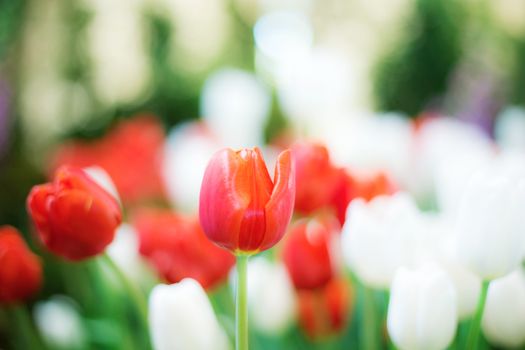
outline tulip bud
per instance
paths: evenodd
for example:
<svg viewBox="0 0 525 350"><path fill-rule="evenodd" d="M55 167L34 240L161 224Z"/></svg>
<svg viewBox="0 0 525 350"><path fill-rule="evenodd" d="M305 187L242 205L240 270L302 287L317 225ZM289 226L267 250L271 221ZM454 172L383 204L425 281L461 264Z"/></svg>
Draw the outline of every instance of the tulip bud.
<svg viewBox="0 0 525 350"><path fill-rule="evenodd" d="M334 277L335 273L336 262L333 259L333 242L338 238L335 234L338 228L338 224L334 217L320 219L302 220L296 223L290 231L284 243L283 250L283 261L289 272L296 289L313 289L321 287L325 285Z"/></svg>
<svg viewBox="0 0 525 350"><path fill-rule="evenodd" d="M390 337L397 347L402 350L437 350L444 349L450 344L454 337L457 324L456 305L456 297L453 284L446 273L437 265L428 263L415 270L409 270L405 268L401 268L397 271L392 284L387 319L387 326Z"/></svg>
<svg viewBox="0 0 525 350"><path fill-rule="evenodd" d="M283 151L277 159L273 182L270 177L259 148L237 150L225 149L216 153L211 160L205 172L201 188L199 212L202 226L209 239L218 245L235 253L253 254L270 248L281 239L291 218L294 203L295 191L295 175L290 150Z"/></svg>
<svg viewBox="0 0 525 350"><path fill-rule="evenodd" d="M38 235L43 244L52 252L68 260L82 260L100 254L113 239L115 232L121 221L121 211L116 199L98 185L80 169L68 167L62 167L57 171L53 182L33 187L27 199L27 207L30 215L35 223Z"/></svg>
<svg viewBox="0 0 525 350"><path fill-rule="evenodd" d="M522 346L525 342L525 277L523 272L519 269L506 276L498 279L491 282L489 288L482 322L483 332L490 343L504 347L515 348Z"/></svg>
<svg viewBox="0 0 525 350"><path fill-rule="evenodd" d="M206 289L214 287L226 278L230 269L236 261L231 253L216 246L205 237L197 218L181 216L168 211L146 211L136 215L134 222L139 238L139 252L148 259L164 279L170 283L178 282L185 278L192 278L196 280Z"/></svg>
<svg viewBox="0 0 525 350"><path fill-rule="evenodd" d="M156 350L206 350L210 349L223 350L229 349L229 342L214 313L208 297L197 281L190 279L185 279L180 282L172 285L158 285L152 290L149 301L149 313L150 329L153 345Z"/></svg>
<svg viewBox="0 0 525 350"><path fill-rule="evenodd" d="M380 196L367 203L362 199L356 199L348 207L342 238L343 254L349 267L356 273L360 280L371 287L382 288L389 288L391 282L396 270L401 266L409 265L413 262L416 242L415 237L420 228L420 214L412 198L403 193L398 193L392 196Z"/></svg>
<svg viewBox="0 0 525 350"><path fill-rule="evenodd" d="M42 279L42 270L39 258L29 250L25 243L16 229L9 226L2 226L0 229L0 303L10 303L23 302L35 294L40 287Z"/></svg>
<svg viewBox="0 0 525 350"><path fill-rule="evenodd" d="M463 195L456 221L458 255L467 267L483 279L488 280L504 276L516 268L522 261L525 250L525 216L522 211L525 206L525 162L521 157L515 158L508 156L497 159L488 167L475 173L472 177Z"/></svg>
<svg viewBox="0 0 525 350"><path fill-rule="evenodd" d="M278 334L282 332L289 326L296 316L296 298L292 283L285 267L279 263L271 263L266 259L261 257L257 257L249 262L248 269L248 304L250 312L250 320L257 329L266 334Z"/></svg>

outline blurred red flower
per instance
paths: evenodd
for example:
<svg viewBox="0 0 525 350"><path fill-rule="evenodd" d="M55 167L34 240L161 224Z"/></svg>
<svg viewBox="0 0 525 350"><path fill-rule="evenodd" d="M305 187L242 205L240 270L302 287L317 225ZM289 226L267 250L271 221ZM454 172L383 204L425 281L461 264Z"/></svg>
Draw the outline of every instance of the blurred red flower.
<svg viewBox="0 0 525 350"><path fill-rule="evenodd" d="M326 337L342 331L345 327L352 313L351 307L352 305L352 290L348 282L343 279L332 279L330 282L320 289L298 291L299 315L300 324L310 338L315 339Z"/></svg>
<svg viewBox="0 0 525 350"><path fill-rule="evenodd" d="M389 195L395 193L398 189L393 180L384 172L380 171L372 173L365 173L351 172L344 169L339 169L338 188L332 200L332 203L336 210L337 216L342 226L345 222L346 210L349 204L353 199L362 198L367 201L371 200L375 197L381 195Z"/></svg>
<svg viewBox="0 0 525 350"><path fill-rule="evenodd" d="M151 116L140 116L129 120L123 121L102 138L94 141L73 141L66 143L59 147L54 155L52 162L54 170L62 165L70 165L78 167L100 166L108 173L114 182L124 204L134 203L144 199L163 197L163 187L161 177L161 162L164 139L164 132L162 126L158 120Z"/></svg>
<svg viewBox="0 0 525 350"><path fill-rule="evenodd" d="M282 254L284 263L291 277L294 286L298 289L314 289L322 287L328 283L334 276L336 272L336 266L332 256L333 252L332 250L334 241L340 228L336 219L331 216L324 216L311 219L304 219L296 222L289 232L284 242Z"/></svg>
<svg viewBox="0 0 525 350"><path fill-rule="evenodd" d="M235 151L228 149L221 150L214 155L210 161L205 172L201 188L199 210L201 223L204 230L209 239L218 245L235 253L239 252L253 254L270 248L278 242L284 234L292 215L295 192L295 176L290 150L285 150L278 156L273 182L269 174L261 152L258 148Z"/></svg>
<svg viewBox="0 0 525 350"><path fill-rule="evenodd" d="M212 288L224 281L235 262L234 256L229 252L218 247L208 240L203 231L197 218L178 215L166 210L150 210L139 212L133 220L138 233L140 253L149 260L163 278L170 283L176 283L185 278L194 278L206 289Z"/></svg>
<svg viewBox="0 0 525 350"><path fill-rule="evenodd" d="M0 303L12 303L21 302L26 300L37 292L41 285L42 281L42 270L39 258L29 250L19 233L15 228L8 226L0 226Z"/></svg>
<svg viewBox="0 0 525 350"><path fill-rule="evenodd" d="M310 142L295 143L292 147L292 152L296 167L296 185L295 210L303 214L309 214L321 208L331 205L331 201L335 194L338 188L339 170L331 162L328 150L324 145Z"/></svg>
<svg viewBox="0 0 525 350"><path fill-rule="evenodd" d="M121 222L121 211L116 199L92 180L80 169L69 167L61 167L57 171L53 182L33 187L27 199L27 205L28 211L36 226L38 236L44 245L52 252L69 260L82 260L100 254L113 239L117 228Z"/></svg>

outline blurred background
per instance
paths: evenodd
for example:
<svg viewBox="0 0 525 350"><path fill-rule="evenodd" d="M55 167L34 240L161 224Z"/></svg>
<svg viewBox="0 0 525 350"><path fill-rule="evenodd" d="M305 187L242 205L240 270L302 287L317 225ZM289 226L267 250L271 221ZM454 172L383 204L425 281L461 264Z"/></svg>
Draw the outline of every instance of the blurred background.
<svg viewBox="0 0 525 350"><path fill-rule="evenodd" d="M70 163L82 166L98 163L112 176L127 211L145 203L192 211L198 198L185 180L173 183L170 179L194 174L188 163L206 153L202 149L222 146L287 145L297 138L312 138L326 142L338 164L370 165L379 146L382 159L402 189L413 185L396 151L406 135L396 130L395 140L386 129L406 130L396 124L417 126L417 121L437 115L452 116L477 126L487 136L525 151L525 1L516 0L77 0L0 0L0 223L13 225L29 236L30 231L24 202L31 186L45 181L59 164ZM66 288L59 283L46 282L42 295L52 295ZM52 260L46 267L46 281L54 279ZM366 123L384 117L392 123ZM360 133L364 128L372 133Z"/></svg>

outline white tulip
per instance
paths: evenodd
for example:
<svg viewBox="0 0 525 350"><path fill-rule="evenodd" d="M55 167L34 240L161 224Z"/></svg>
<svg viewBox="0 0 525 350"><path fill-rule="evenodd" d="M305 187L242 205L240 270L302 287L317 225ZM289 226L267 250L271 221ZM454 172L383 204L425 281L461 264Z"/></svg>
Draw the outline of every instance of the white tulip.
<svg viewBox="0 0 525 350"><path fill-rule="evenodd" d="M196 280L190 279L185 279L178 283L170 285L158 285L152 290L149 301L149 310L150 332L154 348L158 350L206 350L211 349L224 350L230 348L228 338L218 322L206 293Z"/></svg>
<svg viewBox="0 0 525 350"><path fill-rule="evenodd" d="M200 189L205 169L211 156L220 148L220 144L213 137L204 124L200 123L187 123L179 126L172 130L167 139L164 150L162 174L169 198L174 206L184 211L194 213L198 211Z"/></svg>
<svg viewBox="0 0 525 350"><path fill-rule="evenodd" d="M248 305L250 313L250 320L257 329L267 334L278 334L284 331L292 322L295 318L296 314L296 299L295 292L286 268L280 263L272 263L262 257L257 257L250 260L248 268Z"/></svg>
<svg viewBox="0 0 525 350"><path fill-rule="evenodd" d="M37 328L45 341L50 347L62 349L75 349L84 347L87 341L85 331L83 327L81 318L75 306L71 300L65 297L59 296L53 296L50 300L37 303L34 308L34 317Z"/></svg>
<svg viewBox="0 0 525 350"><path fill-rule="evenodd" d="M201 97L201 112L207 124L213 132L225 146L235 148L262 145L264 141L264 131L270 107L270 95L265 86L253 75L247 72L235 69L223 69L210 76L205 83Z"/></svg>
<svg viewBox="0 0 525 350"><path fill-rule="evenodd" d="M516 268L522 260L525 252L525 216L522 211L525 206L525 162L521 157L507 156L501 156L489 166L475 173L466 188L460 205L456 223L458 256L465 265L483 279L488 280L504 276Z"/></svg>
<svg viewBox="0 0 525 350"><path fill-rule="evenodd" d="M343 253L348 265L366 285L377 288L388 288L397 269L401 266L411 265L413 261L416 242L416 235L420 227L420 214L412 198L404 193L398 193L392 196L380 196L367 203L361 199L353 200L348 208L342 237Z"/></svg>
<svg viewBox="0 0 525 350"><path fill-rule="evenodd" d="M409 270L401 267L396 274L392 285L388 309L387 326L390 337L396 346L402 350L435 350L444 349L450 344L454 337L457 323L456 306L456 297L453 284L446 272L437 265L428 263L415 270Z"/></svg>
<svg viewBox="0 0 525 350"><path fill-rule="evenodd" d="M490 342L496 345L507 347L518 347L525 344L525 277L523 272L519 269L506 276L492 281L489 287L482 323L483 333Z"/></svg>

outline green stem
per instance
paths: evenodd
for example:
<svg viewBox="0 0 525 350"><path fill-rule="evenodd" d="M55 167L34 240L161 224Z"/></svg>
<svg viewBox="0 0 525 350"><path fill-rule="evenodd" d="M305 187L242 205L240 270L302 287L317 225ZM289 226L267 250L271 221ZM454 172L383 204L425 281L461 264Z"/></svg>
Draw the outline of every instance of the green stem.
<svg viewBox="0 0 525 350"><path fill-rule="evenodd" d="M480 330L482 318L483 314L489 286L490 281L483 281L481 291L479 296L478 303L475 315L471 325L467 340L466 347L467 350L473 350L477 349L477 345L479 337Z"/></svg>
<svg viewBox="0 0 525 350"><path fill-rule="evenodd" d="M236 350L248 350L248 322L247 299L247 270L248 256L244 255L238 255L237 260L236 303Z"/></svg>
<svg viewBox="0 0 525 350"><path fill-rule="evenodd" d="M138 316L142 325L145 336L144 339L147 344L147 348L150 349L151 345L149 335L148 308L145 296L144 295L137 285L131 282L127 276L122 271L108 254L104 253L102 256L102 259L118 278L126 293L131 299L133 303L138 310Z"/></svg>
<svg viewBox="0 0 525 350"><path fill-rule="evenodd" d="M374 350L378 349L377 339L379 339L380 335L376 334L377 330L376 311L374 296L374 291L370 288L363 285L363 303L364 307L363 314L363 324L361 336L363 340L363 348L367 350Z"/></svg>
<svg viewBox="0 0 525 350"><path fill-rule="evenodd" d="M44 347L39 335L32 322L31 317L25 305L18 305L9 308L9 313L12 317L14 321L18 334L18 339L21 340L21 349L33 349L37 350L44 349Z"/></svg>

